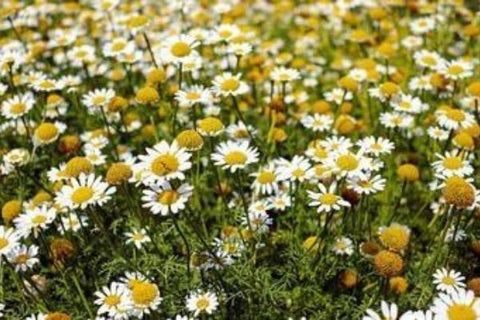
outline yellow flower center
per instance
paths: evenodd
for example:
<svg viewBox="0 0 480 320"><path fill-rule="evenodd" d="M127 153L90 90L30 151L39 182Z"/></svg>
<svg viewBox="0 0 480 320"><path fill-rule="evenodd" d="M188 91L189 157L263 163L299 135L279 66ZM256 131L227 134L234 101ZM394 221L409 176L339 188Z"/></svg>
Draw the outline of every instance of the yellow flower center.
<svg viewBox="0 0 480 320"><path fill-rule="evenodd" d="M39 83L39 85L40 87L46 89L50 89L55 87L52 81L46 80L44 80Z"/></svg>
<svg viewBox="0 0 480 320"><path fill-rule="evenodd" d="M186 98L189 100L198 100L200 98L200 94L196 92L189 92L186 94Z"/></svg>
<svg viewBox="0 0 480 320"><path fill-rule="evenodd" d="M78 187L72 194L71 198L74 203L79 204L85 203L85 202L89 200L93 197L94 193L93 189L90 187L81 186L83 187Z"/></svg>
<svg viewBox="0 0 480 320"><path fill-rule="evenodd" d="M236 130L233 134L234 137L239 138L247 138L249 135L247 130L241 129L237 129L239 130Z"/></svg>
<svg viewBox="0 0 480 320"><path fill-rule="evenodd" d="M171 49L170 50L173 55L177 57L184 57L189 55L191 51L191 49L187 42L179 41L172 45Z"/></svg>
<svg viewBox="0 0 480 320"><path fill-rule="evenodd" d="M455 280L451 277L449 276L447 276L442 279L442 283L446 285L453 285L455 284Z"/></svg>
<svg viewBox="0 0 480 320"><path fill-rule="evenodd" d="M167 190L160 193L157 198L158 202L159 202L164 205L170 205L174 203L178 200L179 196L179 194L177 191L173 190Z"/></svg>
<svg viewBox="0 0 480 320"><path fill-rule="evenodd" d="M338 196L332 193L326 193L321 195L320 194L319 200L322 204L329 205L333 205L337 202Z"/></svg>
<svg viewBox="0 0 480 320"><path fill-rule="evenodd" d="M258 175L257 180L260 184L269 184L275 181L275 174L269 171L263 171Z"/></svg>
<svg viewBox="0 0 480 320"><path fill-rule="evenodd" d="M454 304L449 307L447 312L449 320L473 320L477 319L477 317L474 310L470 306L466 305L464 305Z"/></svg>
<svg viewBox="0 0 480 320"><path fill-rule="evenodd" d="M406 248L408 244L409 240L409 233L403 228L400 226L394 225L384 229L380 235L380 239L383 244L390 249L395 250L402 250Z"/></svg>
<svg viewBox="0 0 480 320"><path fill-rule="evenodd" d="M27 254L19 254L19 255L15 257L15 259L14 263L19 265L24 264L28 261L29 258L30 260L30 256Z"/></svg>
<svg viewBox="0 0 480 320"><path fill-rule="evenodd" d="M22 103L16 103L10 106L10 112L16 115L22 114L24 113L26 109L26 105Z"/></svg>
<svg viewBox="0 0 480 320"><path fill-rule="evenodd" d="M292 176L297 177L295 178L299 178L302 177L305 173L305 171L303 169L299 168L296 169L292 171Z"/></svg>
<svg viewBox="0 0 480 320"><path fill-rule="evenodd" d="M179 163L177 159L174 155L170 154L165 154L159 156L151 162L151 170L155 175L159 176L163 176L178 170L179 166Z"/></svg>
<svg viewBox="0 0 480 320"><path fill-rule="evenodd" d="M126 47L126 43L122 41L117 41L113 43L112 48L113 51L121 51Z"/></svg>
<svg viewBox="0 0 480 320"><path fill-rule="evenodd" d="M424 56L422 59L423 63L430 66L435 65L437 61L433 56Z"/></svg>
<svg viewBox="0 0 480 320"><path fill-rule="evenodd" d="M342 170L345 171L352 171L356 169L358 167L359 163L358 159L355 156L348 154L344 155L340 155L336 161L337 166Z"/></svg>
<svg viewBox="0 0 480 320"><path fill-rule="evenodd" d="M201 310L205 310L209 307L210 303L210 301L206 298L204 297L202 297L198 299L196 303L197 308Z"/></svg>
<svg viewBox="0 0 480 320"><path fill-rule="evenodd" d="M442 163L443 163L443 165L446 169L455 170L461 168L463 163L461 158L459 157L448 157L450 158L445 158Z"/></svg>
<svg viewBox="0 0 480 320"><path fill-rule="evenodd" d="M40 125L39 125L35 131L35 136L38 140L43 141L49 141L55 138L58 134L58 129L54 124L50 123L44 123Z"/></svg>
<svg viewBox="0 0 480 320"><path fill-rule="evenodd" d="M221 29L218 33L218 35L222 38L227 38L231 36L232 34L232 32L230 30L226 29L222 30Z"/></svg>
<svg viewBox="0 0 480 320"><path fill-rule="evenodd" d="M451 65L448 69L448 71L447 72L452 75L458 75L464 72L464 68L462 66L458 65Z"/></svg>
<svg viewBox="0 0 480 320"><path fill-rule="evenodd" d="M154 301L158 294L158 290L156 286L152 284L146 282L142 282L134 285L132 291L132 299L135 304L144 305L148 305Z"/></svg>
<svg viewBox="0 0 480 320"><path fill-rule="evenodd" d="M147 17L142 15L139 15L134 17L129 20L128 25L131 28L138 28L143 26L147 24L148 23L148 19Z"/></svg>
<svg viewBox="0 0 480 320"><path fill-rule="evenodd" d="M463 111L458 109L449 109L448 111L447 109L446 115L448 118L457 122L460 122L464 120L465 119L465 115Z"/></svg>
<svg viewBox="0 0 480 320"><path fill-rule="evenodd" d="M106 101L105 97L98 95L100 96L95 96L92 100L93 104L96 105L101 105L105 103Z"/></svg>
<svg viewBox="0 0 480 320"><path fill-rule="evenodd" d="M48 219L43 215L37 215L33 217L31 221L34 225L39 225L45 222Z"/></svg>
<svg viewBox="0 0 480 320"><path fill-rule="evenodd" d="M247 160L247 155L244 153L240 151L232 151L225 156L225 162L229 165L238 165L245 164L245 163Z"/></svg>
<svg viewBox="0 0 480 320"><path fill-rule="evenodd" d="M104 300L104 304L105 304L110 307L112 307L117 306L120 302L121 300L119 296L117 295L108 295Z"/></svg>
<svg viewBox="0 0 480 320"><path fill-rule="evenodd" d="M132 235L132 239L136 241L140 241L144 239L144 235L141 233L136 233Z"/></svg>
<svg viewBox="0 0 480 320"><path fill-rule="evenodd" d="M233 78L229 78L229 79L224 80L221 85L221 89L224 91L233 91L237 90L240 86L240 82L237 79Z"/></svg>
<svg viewBox="0 0 480 320"><path fill-rule="evenodd" d="M8 247L9 242L6 238L0 238L0 250L6 247L7 245Z"/></svg>

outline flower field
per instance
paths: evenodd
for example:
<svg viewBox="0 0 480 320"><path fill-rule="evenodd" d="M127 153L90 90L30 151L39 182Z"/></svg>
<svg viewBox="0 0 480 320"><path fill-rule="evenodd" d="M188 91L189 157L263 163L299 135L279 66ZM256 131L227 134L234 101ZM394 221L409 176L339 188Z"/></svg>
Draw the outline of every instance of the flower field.
<svg viewBox="0 0 480 320"><path fill-rule="evenodd" d="M467 0L135 0L0 1L0 318L16 320L237 319L480 320L480 3Z"/></svg>

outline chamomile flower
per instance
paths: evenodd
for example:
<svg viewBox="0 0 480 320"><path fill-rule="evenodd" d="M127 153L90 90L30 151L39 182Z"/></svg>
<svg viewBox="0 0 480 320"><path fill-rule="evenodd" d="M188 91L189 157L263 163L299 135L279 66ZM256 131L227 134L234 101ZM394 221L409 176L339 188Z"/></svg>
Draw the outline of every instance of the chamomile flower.
<svg viewBox="0 0 480 320"><path fill-rule="evenodd" d="M151 184L149 189L143 190L142 202L144 202L143 207L148 208L154 215L159 214L163 216L167 216L170 214L175 214L184 209L187 202L193 191L193 187L187 184L182 184L177 188L173 188L167 180L156 184Z"/></svg>
<svg viewBox="0 0 480 320"><path fill-rule="evenodd" d="M251 138L250 134L254 137L257 132L257 131L254 127L250 125L246 125L242 122L241 121L239 122L230 124L226 129L227 133L231 139L241 141L246 140L250 140Z"/></svg>
<svg viewBox="0 0 480 320"><path fill-rule="evenodd" d="M332 250L335 254L340 255L345 255L349 256L353 254L354 251L353 244L352 240L347 237L337 237L333 245Z"/></svg>
<svg viewBox="0 0 480 320"><path fill-rule="evenodd" d="M398 112L404 112L413 114L417 114L422 112L428 109L428 105L422 102L419 97L414 97L410 95L406 94L400 94L390 101L390 103L394 110Z"/></svg>
<svg viewBox="0 0 480 320"><path fill-rule="evenodd" d="M426 50L421 50L419 51L414 53L413 57L416 64L424 68L428 68L436 70L440 69L445 63L445 61L438 53Z"/></svg>
<svg viewBox="0 0 480 320"><path fill-rule="evenodd" d="M0 228L0 256L9 254L11 250L13 250L18 244L18 242L20 238L20 234L13 228L8 228L5 226L1 225Z"/></svg>
<svg viewBox="0 0 480 320"><path fill-rule="evenodd" d="M330 129L333 123L333 118L329 115L322 115L315 113L317 114L311 115L306 115L302 117L301 122L306 128L310 129L315 132L322 132L326 131Z"/></svg>
<svg viewBox="0 0 480 320"><path fill-rule="evenodd" d="M465 282L465 277L461 275L461 273L454 270L448 270L444 268L440 268L442 269L437 269L433 276L434 278L433 282L436 286L436 289L447 293L451 293L457 291L458 289L462 289L466 287Z"/></svg>
<svg viewBox="0 0 480 320"><path fill-rule="evenodd" d="M213 92L217 94L218 96L222 96L227 97L231 95L236 96L244 94L248 92L249 88L246 83L241 80L241 73L233 74L229 72L226 72L221 75L216 76L213 81Z"/></svg>
<svg viewBox="0 0 480 320"><path fill-rule="evenodd" d="M146 243L151 242L151 240L147 233L146 229L139 229L139 230L134 228L131 232L127 232L124 234L127 238L126 244L130 244L128 243L133 243L137 249L139 249Z"/></svg>
<svg viewBox="0 0 480 320"><path fill-rule="evenodd" d="M178 179L183 180L185 176L184 172L191 168L191 162L188 160L191 158L191 154L186 151L186 149L180 147L176 141L169 145L166 141L162 141L151 148L146 149L147 154L138 156L140 162L132 166L133 171L143 170L143 182L149 184L155 182L162 182L166 180Z"/></svg>
<svg viewBox="0 0 480 320"><path fill-rule="evenodd" d="M454 176L458 176L462 177L471 175L473 172L473 168L467 159L463 159L460 155L456 155L452 152L447 152L443 155L437 153L436 156L439 160L433 162L432 165L437 174L441 174L446 177Z"/></svg>
<svg viewBox="0 0 480 320"><path fill-rule="evenodd" d="M317 212L319 213L323 212L338 211L343 207L350 207L350 203L344 200L341 196L336 193L337 185L336 183L332 183L328 188L324 185L320 183L318 186L320 193L309 190L307 190L308 197L311 201L307 204L310 206L317 207Z"/></svg>
<svg viewBox="0 0 480 320"><path fill-rule="evenodd" d="M386 179L383 178L379 175L374 175L370 173L361 173L348 179L347 181L349 187L359 194L365 194L367 195L377 193L384 190L385 188Z"/></svg>
<svg viewBox="0 0 480 320"><path fill-rule="evenodd" d="M39 261L37 257L39 248L35 245L27 246L22 244L17 246L7 254L7 258L11 264L15 266L16 271L22 271L24 272L28 270L33 268Z"/></svg>
<svg viewBox="0 0 480 320"><path fill-rule="evenodd" d="M278 189L278 178L274 164L271 163L261 168L257 172L250 175L256 178L255 179L252 185L252 188L256 194L265 194L269 195L273 193L277 193Z"/></svg>
<svg viewBox="0 0 480 320"><path fill-rule="evenodd" d="M256 148L249 146L249 142L247 141L234 142L234 141L221 142L216 148L215 151L211 156L211 158L216 166L219 166L226 170L228 170L232 173L234 173L238 170L244 169L250 164L258 162L258 152Z"/></svg>
<svg viewBox="0 0 480 320"><path fill-rule="evenodd" d="M432 126L427 129L428 136L433 139L436 140L440 141L444 141L448 139L449 133L448 131L441 128L437 126Z"/></svg>
<svg viewBox="0 0 480 320"><path fill-rule="evenodd" d="M380 122L384 127L389 128L398 128L402 129L409 128L413 125L414 121L414 119L412 116L399 113L395 112L384 112L380 114Z"/></svg>
<svg viewBox="0 0 480 320"><path fill-rule="evenodd" d="M52 223L56 216L56 211L53 207L48 207L45 205L40 206L42 207L37 207L31 210L28 210L24 213L18 216L14 221L15 224L18 231L23 237L27 237L31 233L33 232L34 237L37 238L39 232L48 228L51 223Z"/></svg>
<svg viewBox="0 0 480 320"><path fill-rule="evenodd" d="M128 311L131 308L128 291L125 285L116 282L112 282L109 286L104 286L93 294L96 296L95 304L100 306L96 313L100 315L106 314L113 319L117 320L128 319L129 317Z"/></svg>
<svg viewBox="0 0 480 320"><path fill-rule="evenodd" d="M305 181L308 177L308 172L311 167L311 165L307 158L303 157L304 156L295 155L291 161L282 158L282 159L277 160L277 173L279 180L297 181L301 182Z"/></svg>
<svg viewBox="0 0 480 320"><path fill-rule="evenodd" d="M272 80L272 81L282 83L291 82L300 78L300 75L298 71L294 69L281 66L282 67L277 67L273 69L270 76Z"/></svg>
<svg viewBox="0 0 480 320"><path fill-rule="evenodd" d="M439 320L464 320L468 319L475 320L480 318L480 300L476 298L473 292L461 289L447 293L440 293L438 297L434 299L431 309L434 314L434 319Z"/></svg>
<svg viewBox="0 0 480 320"><path fill-rule="evenodd" d="M182 34L183 35L173 36L165 40L162 46L161 53L161 59L166 63L182 64L188 61L192 55L196 55L198 54L195 49L200 43L193 36Z"/></svg>
<svg viewBox="0 0 480 320"><path fill-rule="evenodd" d="M8 119L16 119L21 117L28 113L33 107L35 103L35 100L32 93L26 93L24 94L20 94L6 100L2 102L1 108L1 112L4 117Z"/></svg>
<svg viewBox="0 0 480 320"><path fill-rule="evenodd" d="M200 85L194 85L187 88L183 88L182 90L178 90L175 94L175 98L179 103L180 107L191 107L196 104L207 105L212 103L212 97L210 89L204 87Z"/></svg>
<svg viewBox="0 0 480 320"><path fill-rule="evenodd" d="M461 128L467 128L475 123L475 120L472 114L460 109L447 107L440 108L434 113L437 119L437 123L442 127L449 130L457 130Z"/></svg>
<svg viewBox="0 0 480 320"><path fill-rule="evenodd" d="M446 79L454 80L455 81L467 78L473 76L473 65L464 61L459 60L455 61L448 62L441 66L438 70L439 73L445 76Z"/></svg>
<svg viewBox="0 0 480 320"><path fill-rule="evenodd" d="M207 292L197 291L199 292L194 292L187 296L186 301L186 306L189 311L193 313L195 317L201 314L205 314L209 315L213 313L217 309L219 304L218 299L215 293L211 292Z"/></svg>
<svg viewBox="0 0 480 320"><path fill-rule="evenodd" d="M121 37L117 37L111 41L106 43L103 48L103 54L107 57L116 57L118 56L132 53L135 49L135 45L133 41L129 41L126 39Z"/></svg>
<svg viewBox="0 0 480 320"><path fill-rule="evenodd" d="M266 212L256 211L249 211L248 214L248 220L246 217L242 217L242 225L251 227L252 231L263 233L268 231L270 226L273 222L272 220Z"/></svg>
<svg viewBox="0 0 480 320"><path fill-rule="evenodd" d="M356 154L351 152L344 152L342 153L333 153L324 161L324 165L328 167L337 177L348 177L350 178L360 174L362 171L369 170L369 166L371 163L371 159L366 157L365 155L360 152Z"/></svg>
<svg viewBox="0 0 480 320"><path fill-rule="evenodd" d="M83 95L82 100L83 104L88 108L94 110L98 108L105 108L111 101L115 96L115 92L111 89L96 89L96 90L88 92L87 94Z"/></svg>
<svg viewBox="0 0 480 320"><path fill-rule="evenodd" d="M373 136L368 136L358 141L357 144L360 148L361 152L367 154L371 154L378 157L383 154L390 154L394 148L394 144L388 139L381 137L376 138Z"/></svg>
<svg viewBox="0 0 480 320"><path fill-rule="evenodd" d="M76 208L84 209L93 205L102 205L110 200L112 195L116 190L116 188L110 186L106 183L102 181L102 177L100 176L96 177L93 173L88 175L81 173L78 178L73 178L69 180L70 184L68 185L64 185L56 195L56 201L64 207L71 209L78 209Z"/></svg>

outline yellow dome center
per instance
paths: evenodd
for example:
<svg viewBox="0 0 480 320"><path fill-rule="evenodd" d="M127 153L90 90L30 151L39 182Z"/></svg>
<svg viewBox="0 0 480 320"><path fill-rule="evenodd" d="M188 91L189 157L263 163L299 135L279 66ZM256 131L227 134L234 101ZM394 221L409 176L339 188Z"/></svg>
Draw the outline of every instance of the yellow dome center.
<svg viewBox="0 0 480 320"><path fill-rule="evenodd" d="M202 297L198 299L196 303L197 308L201 310L205 310L209 307L210 303L208 299L204 297Z"/></svg>
<svg viewBox="0 0 480 320"><path fill-rule="evenodd" d="M151 162L151 170L155 175L159 176L163 176L178 170L179 166L179 163L177 159L174 155L170 154L165 154L159 156Z"/></svg>
<svg viewBox="0 0 480 320"><path fill-rule="evenodd" d="M85 203L93 197L94 193L93 189L90 187L81 186L83 187L78 187L72 194L71 198L74 203L79 204Z"/></svg>
<svg viewBox="0 0 480 320"><path fill-rule="evenodd" d="M35 131L35 136L38 140L43 141L49 141L55 138L58 134L58 129L54 124L50 123L44 123L40 125L39 125Z"/></svg>
<svg viewBox="0 0 480 320"><path fill-rule="evenodd" d="M319 200L322 204L329 205L329 206L333 205L337 202L338 196L332 193L328 193L320 195Z"/></svg>
<svg viewBox="0 0 480 320"><path fill-rule="evenodd" d="M187 42L179 41L172 45L171 50L170 50L173 55L177 57L184 57L189 55L191 51L191 49Z"/></svg>
<svg viewBox="0 0 480 320"><path fill-rule="evenodd" d="M16 115L22 114L24 113L26 109L26 105L22 103L16 103L10 106L10 112Z"/></svg>
<svg viewBox="0 0 480 320"><path fill-rule="evenodd" d="M345 171L352 171L358 168L359 163L358 159L354 156L349 154L345 155L340 155L336 161L337 166L342 170Z"/></svg>
<svg viewBox="0 0 480 320"><path fill-rule="evenodd" d="M462 167L463 163L461 158L459 157L448 157L450 158L445 158L442 163L443 163L443 166L447 169L454 170L459 169Z"/></svg>
<svg viewBox="0 0 480 320"><path fill-rule="evenodd" d="M448 118L457 122L460 122L464 120L465 119L465 115L463 111L456 109L449 109L448 111L447 109L446 115Z"/></svg>
<svg viewBox="0 0 480 320"><path fill-rule="evenodd" d="M477 317L474 310L470 306L464 305L455 304L450 306L449 307L447 312L448 316L448 320L473 320L477 319Z"/></svg>
<svg viewBox="0 0 480 320"><path fill-rule="evenodd" d="M258 175L257 180L260 184L269 184L275 181L275 174L269 171L263 171Z"/></svg>
<svg viewBox="0 0 480 320"><path fill-rule="evenodd" d="M157 296L158 292L158 291L155 285L149 283L143 282L134 285L132 291L132 299L135 304L144 305L148 305L154 301Z"/></svg>
<svg viewBox="0 0 480 320"><path fill-rule="evenodd" d="M117 306L119 304L121 300L119 296L117 295L108 295L104 300L104 304L111 307Z"/></svg>
<svg viewBox="0 0 480 320"><path fill-rule="evenodd" d="M221 89L224 91L233 91L237 90L240 86L240 82L237 79L233 78L229 78L229 79L224 80L221 85Z"/></svg>
<svg viewBox="0 0 480 320"><path fill-rule="evenodd" d="M245 164L245 163L247 160L247 155L244 153L240 151L233 151L225 155L225 162L229 165L238 165Z"/></svg>
<svg viewBox="0 0 480 320"><path fill-rule="evenodd" d="M46 222L47 218L43 215L37 215L33 217L31 221L34 225L39 225Z"/></svg>
<svg viewBox="0 0 480 320"><path fill-rule="evenodd" d="M177 191L173 190L167 190L160 193L157 198L159 203L163 204L164 205L170 205L174 203L178 200L179 196L179 194Z"/></svg>

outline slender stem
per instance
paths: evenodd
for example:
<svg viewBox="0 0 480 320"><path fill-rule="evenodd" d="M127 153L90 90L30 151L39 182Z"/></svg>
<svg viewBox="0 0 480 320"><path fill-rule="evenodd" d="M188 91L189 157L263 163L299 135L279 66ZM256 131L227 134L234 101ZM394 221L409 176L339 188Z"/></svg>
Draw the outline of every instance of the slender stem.
<svg viewBox="0 0 480 320"><path fill-rule="evenodd" d="M169 209L169 213L171 217L176 230L182 239L186 248L187 254L187 260L186 262L187 270L188 277L190 280L191 276L190 263L190 259L191 255L190 246L187 239L179 226L175 215L171 212L170 207Z"/></svg>
<svg viewBox="0 0 480 320"><path fill-rule="evenodd" d="M148 51L150 55L152 61L155 67L158 68L158 65L155 58L153 51L151 47L151 44L148 37L146 33L144 31L143 36L147 46Z"/></svg>

